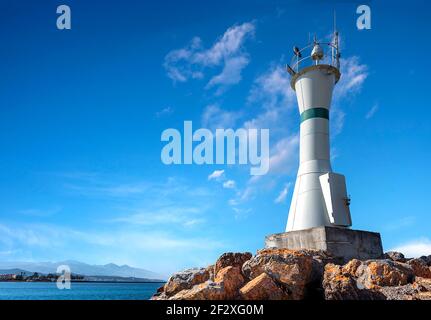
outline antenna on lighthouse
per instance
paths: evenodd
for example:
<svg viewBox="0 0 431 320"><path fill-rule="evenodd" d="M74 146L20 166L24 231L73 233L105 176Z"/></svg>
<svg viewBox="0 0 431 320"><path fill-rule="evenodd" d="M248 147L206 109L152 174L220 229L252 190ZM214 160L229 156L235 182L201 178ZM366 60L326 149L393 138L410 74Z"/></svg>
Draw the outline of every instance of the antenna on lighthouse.
<svg viewBox="0 0 431 320"><path fill-rule="evenodd" d="M340 69L340 64L339 59L341 55L340 56L339 47L339 35L336 26L336 12L334 9L334 28L332 52L332 64L334 64L334 57L335 59L335 66L338 68L336 69ZM334 51L335 49L335 53Z"/></svg>

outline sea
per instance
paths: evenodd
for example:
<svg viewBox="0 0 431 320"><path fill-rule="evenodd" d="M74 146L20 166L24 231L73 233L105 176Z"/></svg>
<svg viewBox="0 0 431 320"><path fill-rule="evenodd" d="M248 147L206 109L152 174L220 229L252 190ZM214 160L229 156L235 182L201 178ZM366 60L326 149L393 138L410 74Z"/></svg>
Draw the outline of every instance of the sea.
<svg viewBox="0 0 431 320"><path fill-rule="evenodd" d="M163 283L118 283L96 282L71 282L71 289L58 289L55 282L0 282L0 300L148 300Z"/></svg>

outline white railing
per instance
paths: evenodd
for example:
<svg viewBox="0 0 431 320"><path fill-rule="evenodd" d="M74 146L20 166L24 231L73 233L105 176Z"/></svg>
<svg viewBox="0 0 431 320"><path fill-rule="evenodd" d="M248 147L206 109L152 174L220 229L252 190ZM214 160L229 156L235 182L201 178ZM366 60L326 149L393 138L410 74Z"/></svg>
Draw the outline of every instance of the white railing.
<svg viewBox="0 0 431 320"><path fill-rule="evenodd" d="M308 66L320 64L325 64L333 66L339 69L340 65L339 64L340 53L337 45L331 42L314 42L306 46L295 53L291 60L291 64L288 66L292 71L297 72L301 69ZM315 45L319 45L323 51L323 58L319 59L314 59L311 54L311 53ZM303 54L309 50L310 54L305 55Z"/></svg>

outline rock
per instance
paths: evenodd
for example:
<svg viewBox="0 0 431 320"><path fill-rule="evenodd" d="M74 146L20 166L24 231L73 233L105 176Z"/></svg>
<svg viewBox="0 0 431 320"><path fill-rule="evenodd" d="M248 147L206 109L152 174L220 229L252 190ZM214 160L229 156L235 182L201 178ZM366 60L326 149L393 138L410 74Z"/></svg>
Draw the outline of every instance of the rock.
<svg viewBox="0 0 431 320"><path fill-rule="evenodd" d="M220 270L217 274L215 278L215 283L219 284L223 288L224 292L224 297L227 299L234 299L238 297L238 290L244 285L245 281L240 268L236 267L229 266Z"/></svg>
<svg viewBox="0 0 431 320"><path fill-rule="evenodd" d="M215 265L208 265L210 266L206 267L207 272L208 270L209 276L209 280L214 281L215 275Z"/></svg>
<svg viewBox="0 0 431 320"><path fill-rule="evenodd" d="M373 260L361 261L354 259L343 266L331 264L326 264L325 269L324 278L322 284L325 295L325 299L332 300L370 300L391 299L398 294L402 295L400 289L392 289L379 290L383 287L400 287L410 284L413 280L413 272L409 265L389 260ZM411 289L405 287L406 292Z"/></svg>
<svg viewBox="0 0 431 320"><path fill-rule="evenodd" d="M357 268L355 274L358 283L362 284L365 288L370 289L382 286L401 286L412 282L414 277L412 269L409 265L389 260L368 260L361 263Z"/></svg>
<svg viewBox="0 0 431 320"><path fill-rule="evenodd" d="M216 276L218 272L222 269L229 266L241 268L244 263L252 257L252 255L250 252L240 253L236 253L228 252L230 253L225 253L219 257L215 265L214 273Z"/></svg>
<svg viewBox="0 0 431 320"><path fill-rule="evenodd" d="M197 284L190 288L183 289L168 299L172 300L230 300L238 298L239 294L239 289L245 284L245 280L239 267L228 266L220 270L215 277L215 281L209 280L203 283Z"/></svg>
<svg viewBox="0 0 431 320"><path fill-rule="evenodd" d="M350 274L344 272L342 267L337 265L331 264L327 264L325 267L324 275L322 284L326 300L358 300L360 296L359 291L356 285L356 282Z"/></svg>
<svg viewBox="0 0 431 320"><path fill-rule="evenodd" d="M164 285L160 287L159 287L156 292L159 293L163 293L164 291Z"/></svg>
<svg viewBox="0 0 431 320"><path fill-rule="evenodd" d="M380 292L385 296L386 300L416 300L415 296L416 297L418 293L418 290L411 284L410 284L403 286L399 286L385 287L379 288L379 292Z"/></svg>
<svg viewBox="0 0 431 320"><path fill-rule="evenodd" d="M415 276L425 278L431 278L431 267L427 266L427 261L421 257L421 258L416 259L412 259L407 262L411 267Z"/></svg>
<svg viewBox="0 0 431 320"><path fill-rule="evenodd" d="M262 274L253 279L240 289L241 298L245 300L289 300L289 295L284 292L272 279L268 274L262 272Z"/></svg>
<svg viewBox="0 0 431 320"><path fill-rule="evenodd" d="M421 256L419 259L423 260L427 265L427 266L431 266L431 255L427 255L429 256Z"/></svg>
<svg viewBox="0 0 431 320"><path fill-rule="evenodd" d="M276 282L283 285L288 291L292 299L302 299L306 292L306 286L312 281L313 263L312 254L306 252L302 250L272 249L266 249L258 252L258 254L246 262L244 264L242 268L244 275L250 279L253 279L259 276L263 273L267 274Z"/></svg>
<svg viewBox="0 0 431 320"><path fill-rule="evenodd" d="M177 293L173 296L168 299L170 300L221 300L226 299L226 296L224 290L221 285L209 280L205 282L194 286L190 289L183 290Z"/></svg>
<svg viewBox="0 0 431 320"><path fill-rule="evenodd" d="M151 300L167 300L168 298L168 296L163 292L158 292L154 294L150 299Z"/></svg>
<svg viewBox="0 0 431 320"><path fill-rule="evenodd" d="M362 263L361 261L356 259L352 259L346 264L342 267L342 272L345 273L349 274L352 276L356 276L356 273L360 265L361 267Z"/></svg>
<svg viewBox="0 0 431 320"><path fill-rule="evenodd" d="M338 261L323 251L311 250L294 250L269 248L260 251L253 257L248 253L226 253L221 256L214 265L198 269L190 269L173 274L164 286L158 289L151 300L225 300L229 299L266 300L326 299L332 300L431 300L431 256L425 256L415 259L407 259L399 252L387 252L384 259L376 259L364 261L353 259L343 265L338 265Z"/></svg>
<svg viewBox="0 0 431 320"><path fill-rule="evenodd" d="M384 254L384 259L389 259L393 261L400 262L404 263L404 262L408 261L407 260L403 254L399 252L393 251L389 251Z"/></svg>
<svg viewBox="0 0 431 320"><path fill-rule="evenodd" d="M344 267L330 263L326 265L322 285L324 290L325 300L383 300L386 298L380 293L375 291L359 288L353 275L348 272L355 269L361 261L356 260L352 261L345 265Z"/></svg>
<svg viewBox="0 0 431 320"><path fill-rule="evenodd" d="M167 282L164 287L164 293L168 296L174 295L182 290L189 289L193 287L194 285L202 283L209 280L210 274L206 268L193 268L195 269L190 269L179 272L172 275Z"/></svg>
<svg viewBox="0 0 431 320"><path fill-rule="evenodd" d="M404 286L388 287L383 287L378 290L385 296L387 300L431 300L431 279L416 277L414 284L408 284Z"/></svg>

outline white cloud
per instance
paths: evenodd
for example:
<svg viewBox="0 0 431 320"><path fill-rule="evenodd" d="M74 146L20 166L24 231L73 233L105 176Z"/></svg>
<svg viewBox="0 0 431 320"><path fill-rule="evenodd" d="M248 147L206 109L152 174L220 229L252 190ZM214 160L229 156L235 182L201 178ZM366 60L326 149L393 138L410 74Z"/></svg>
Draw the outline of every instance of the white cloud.
<svg viewBox="0 0 431 320"><path fill-rule="evenodd" d="M230 189L231 189L235 188L236 184L234 180L228 180L223 183L223 188Z"/></svg>
<svg viewBox="0 0 431 320"><path fill-rule="evenodd" d="M206 209L201 207L184 207L177 205L170 206L163 206L153 209L141 210L130 215L125 215L109 220L109 222L120 223L125 223L133 225L150 226L168 225L175 226L181 225L187 227L189 227L204 223L205 219L201 217Z"/></svg>
<svg viewBox="0 0 431 320"><path fill-rule="evenodd" d="M376 102L367 113L365 116L365 117L367 120L372 118L378 110L379 108L379 106Z"/></svg>
<svg viewBox="0 0 431 320"><path fill-rule="evenodd" d="M208 180L220 180L223 176L225 171L223 170L216 170L214 171L208 176Z"/></svg>
<svg viewBox="0 0 431 320"><path fill-rule="evenodd" d="M293 135L279 140L271 150L270 162L270 166L269 173L276 174L287 174L291 173L293 168L295 167L298 162L299 135Z"/></svg>
<svg viewBox="0 0 431 320"><path fill-rule="evenodd" d="M267 128L271 129L271 135L273 138L277 135L286 135L290 129L288 123L293 122L294 119L291 112L294 108L295 94L290 85L290 80L287 72L278 64L274 64L264 73L257 77L247 99L248 103L252 105L256 105L260 108L254 117L246 121L243 126L246 128Z"/></svg>
<svg viewBox="0 0 431 320"><path fill-rule="evenodd" d="M203 49L201 38L195 37L187 47L171 51L165 57L164 65L168 76L175 82L185 82L190 79L200 79L204 77L204 71L209 68L221 68L220 72L212 77L207 84L206 88L211 88L218 85L218 93L228 86L238 83L241 79L241 72L249 62L249 58L243 47L245 41L254 35L255 27L253 23L245 23L231 27L208 49Z"/></svg>
<svg viewBox="0 0 431 320"><path fill-rule="evenodd" d="M248 216L252 211L252 209L250 208L242 208L234 207L232 208L235 214L234 217L239 220L239 219L243 219L248 217Z"/></svg>
<svg viewBox="0 0 431 320"><path fill-rule="evenodd" d="M330 132L331 138L337 135L342 132L344 125L346 113L340 108L336 105L335 105L331 107L330 116Z"/></svg>
<svg viewBox="0 0 431 320"><path fill-rule="evenodd" d="M248 98L249 102L261 102L265 108L276 107L293 107L293 102L295 99L295 93L290 85L290 77L283 67L278 64L274 64L264 73L256 79Z"/></svg>
<svg viewBox="0 0 431 320"><path fill-rule="evenodd" d="M340 59L340 63L341 77L334 90L334 98L335 100L350 96L360 91L363 84L368 76L368 66L360 63L360 59L356 55L345 59Z"/></svg>
<svg viewBox="0 0 431 320"><path fill-rule="evenodd" d="M63 184L68 190L73 192L84 196L95 197L105 197L122 198L126 198L143 194L148 190L148 185L144 183L130 184L117 184L119 185L111 184L112 185L102 183L98 184L91 185L83 184L79 184L75 182Z"/></svg>
<svg viewBox="0 0 431 320"><path fill-rule="evenodd" d="M277 204L283 203L285 202L289 191L291 186L291 182L287 183L281 191L278 196L275 200L275 203L279 203Z"/></svg>
<svg viewBox="0 0 431 320"><path fill-rule="evenodd" d="M222 110L217 104L213 104L207 106L204 110L201 117L202 126L209 129L214 130L219 128L222 129L234 128L237 121L241 116L241 111L230 111Z"/></svg>
<svg viewBox="0 0 431 320"><path fill-rule="evenodd" d="M186 248L191 249L205 249L206 246L213 247L217 247L222 243L206 239L192 238L188 237L184 238L173 236L166 232L155 231L157 230L141 232L120 229L107 232L93 231L83 231L56 225L29 224L16 227L12 227L4 225L0 225L0 243L8 243L12 251L14 246L26 246L26 248L32 248L39 247L48 249L73 247L79 249L78 243L103 247L109 247L114 250L137 249L147 251L154 251L166 249Z"/></svg>
<svg viewBox="0 0 431 320"><path fill-rule="evenodd" d="M213 77L208 83L206 87L207 89L219 85L223 85L217 90L217 94L221 94L225 89L227 85L233 85L240 82L242 78L241 73L243 68L249 64L249 58L245 56L237 56L239 57L234 57L225 61L224 67L221 73Z"/></svg>
<svg viewBox="0 0 431 320"><path fill-rule="evenodd" d="M403 244L401 244L390 250L391 251L397 251L402 253L407 257L419 257L425 255L431 255L431 240L427 238L423 238L421 239L413 240Z"/></svg>
<svg viewBox="0 0 431 320"><path fill-rule="evenodd" d="M62 211L62 207L58 206L55 206L55 207L44 209L33 208L21 210L17 212L20 214L21 214L29 216L42 217L46 217L50 216L55 215Z"/></svg>

